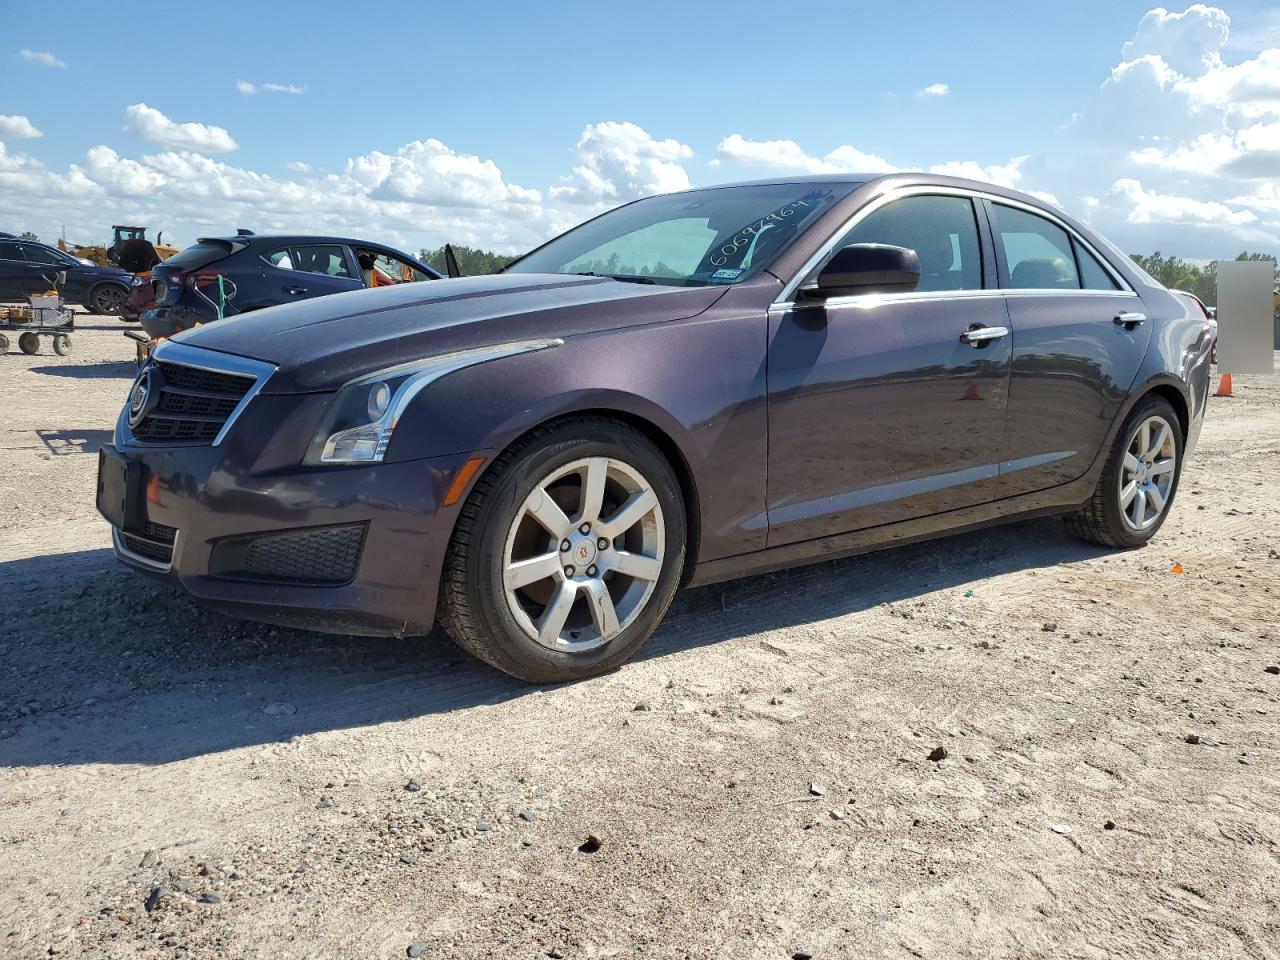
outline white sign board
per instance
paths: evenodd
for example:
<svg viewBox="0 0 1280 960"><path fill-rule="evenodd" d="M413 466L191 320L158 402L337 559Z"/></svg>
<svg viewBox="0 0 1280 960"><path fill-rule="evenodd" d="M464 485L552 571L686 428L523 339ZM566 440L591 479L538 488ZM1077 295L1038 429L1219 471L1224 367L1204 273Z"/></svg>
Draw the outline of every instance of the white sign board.
<svg viewBox="0 0 1280 960"><path fill-rule="evenodd" d="M1270 260L1252 261L1220 261L1217 265L1218 368L1221 373L1242 374L1269 374L1273 372L1274 300L1275 263Z"/></svg>

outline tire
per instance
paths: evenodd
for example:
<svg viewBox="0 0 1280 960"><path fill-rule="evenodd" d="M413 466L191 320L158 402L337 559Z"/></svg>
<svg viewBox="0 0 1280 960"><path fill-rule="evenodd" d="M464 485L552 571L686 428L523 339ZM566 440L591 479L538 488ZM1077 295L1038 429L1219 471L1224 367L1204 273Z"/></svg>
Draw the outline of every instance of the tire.
<svg viewBox="0 0 1280 960"><path fill-rule="evenodd" d="M8 352L10 344L8 337L0 333L0 355Z"/></svg>
<svg viewBox="0 0 1280 960"><path fill-rule="evenodd" d="M1126 418L1117 436L1093 495L1079 512L1066 518L1068 528L1083 540L1114 548L1134 548L1144 546L1162 526L1172 507L1181 473L1183 438L1178 418L1171 404L1159 396L1149 394L1136 405ZM1163 435L1158 429L1162 426L1168 430L1167 437L1153 455L1151 449ZM1134 497L1125 501L1130 481L1135 484ZM1144 441L1139 434L1149 428L1149 441ZM1139 509L1143 514L1141 523L1134 522ZM1126 464L1126 454L1140 454ZM1153 515L1157 497L1163 503ZM1137 473L1131 466L1136 459Z"/></svg>
<svg viewBox="0 0 1280 960"><path fill-rule="evenodd" d="M570 681L605 673L626 661L656 629L679 586L685 558L686 514L681 488L669 461L649 439L631 427L602 417L573 417L534 431L498 457L477 483L461 510L444 564L439 607L439 622L461 648L501 671L534 684ZM503 575L510 561L538 567L515 586ZM593 510L589 490L601 490Z"/></svg>
<svg viewBox="0 0 1280 960"><path fill-rule="evenodd" d="M100 315L116 315L120 313L128 296L128 290L114 283L102 283L93 289L86 305L93 313Z"/></svg>
<svg viewBox="0 0 1280 960"><path fill-rule="evenodd" d="M40 347L40 340L37 334L30 332L26 332L19 335L18 342L19 348L22 353L28 355L35 355L39 353Z"/></svg>
<svg viewBox="0 0 1280 960"><path fill-rule="evenodd" d="M71 341L69 336L65 334L58 334L53 337L53 351L59 356L68 356L71 352Z"/></svg>

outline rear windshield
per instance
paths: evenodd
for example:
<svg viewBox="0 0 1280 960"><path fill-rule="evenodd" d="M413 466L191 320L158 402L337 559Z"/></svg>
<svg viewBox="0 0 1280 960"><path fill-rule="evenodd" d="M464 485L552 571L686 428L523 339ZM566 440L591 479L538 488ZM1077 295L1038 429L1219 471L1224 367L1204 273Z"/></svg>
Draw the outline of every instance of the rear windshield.
<svg viewBox="0 0 1280 960"><path fill-rule="evenodd" d="M184 271L196 270L220 259L224 258L232 253L232 244L227 241L212 239L202 239L192 246L187 248L165 261L164 265L178 268Z"/></svg>

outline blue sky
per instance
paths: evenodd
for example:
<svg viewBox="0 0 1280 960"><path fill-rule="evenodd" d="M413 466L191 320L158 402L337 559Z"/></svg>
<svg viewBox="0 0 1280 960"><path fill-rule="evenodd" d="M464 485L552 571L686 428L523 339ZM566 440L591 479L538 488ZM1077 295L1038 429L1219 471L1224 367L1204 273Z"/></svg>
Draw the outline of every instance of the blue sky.
<svg viewBox="0 0 1280 960"><path fill-rule="evenodd" d="M1150 3L1090 2L1065 7L1034 4L739 3L721 8L668 2L616 9L600 4L487 4L481 17L464 4L406 8L315 3L206 8L196 16L174 5L132 5L127 18L109 5L72 3L52 30L39 4L0 3L0 227L84 240L101 238L118 218L141 218L184 243L238 226L356 233L412 247L452 240L514 250L636 194L747 177L832 169L940 168L971 173L1053 197L1128 247L1205 258L1280 245L1280 11L1261 2L1160 10Z"/></svg>

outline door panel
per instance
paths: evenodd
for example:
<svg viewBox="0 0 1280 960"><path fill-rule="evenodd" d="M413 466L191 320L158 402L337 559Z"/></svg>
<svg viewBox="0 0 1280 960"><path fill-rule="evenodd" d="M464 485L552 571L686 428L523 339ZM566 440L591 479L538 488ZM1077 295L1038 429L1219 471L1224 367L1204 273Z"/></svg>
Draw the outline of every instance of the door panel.
<svg viewBox="0 0 1280 960"><path fill-rule="evenodd" d="M1083 475L1095 458L1146 353L1152 325L1149 320L1130 329L1113 321L1119 313L1147 311L1136 294L1083 291L1062 294L1011 292L1007 299L1013 337L1013 350L1006 436L1001 457L1002 489L1005 496L1048 488Z"/></svg>
<svg viewBox="0 0 1280 960"><path fill-rule="evenodd" d="M771 547L990 501L996 497L1011 349L1009 336L976 347L961 342L960 335L974 327L1009 327L1004 299L995 291L978 290L907 298L891 296L849 298L846 302L778 310L770 315L768 503Z"/></svg>

